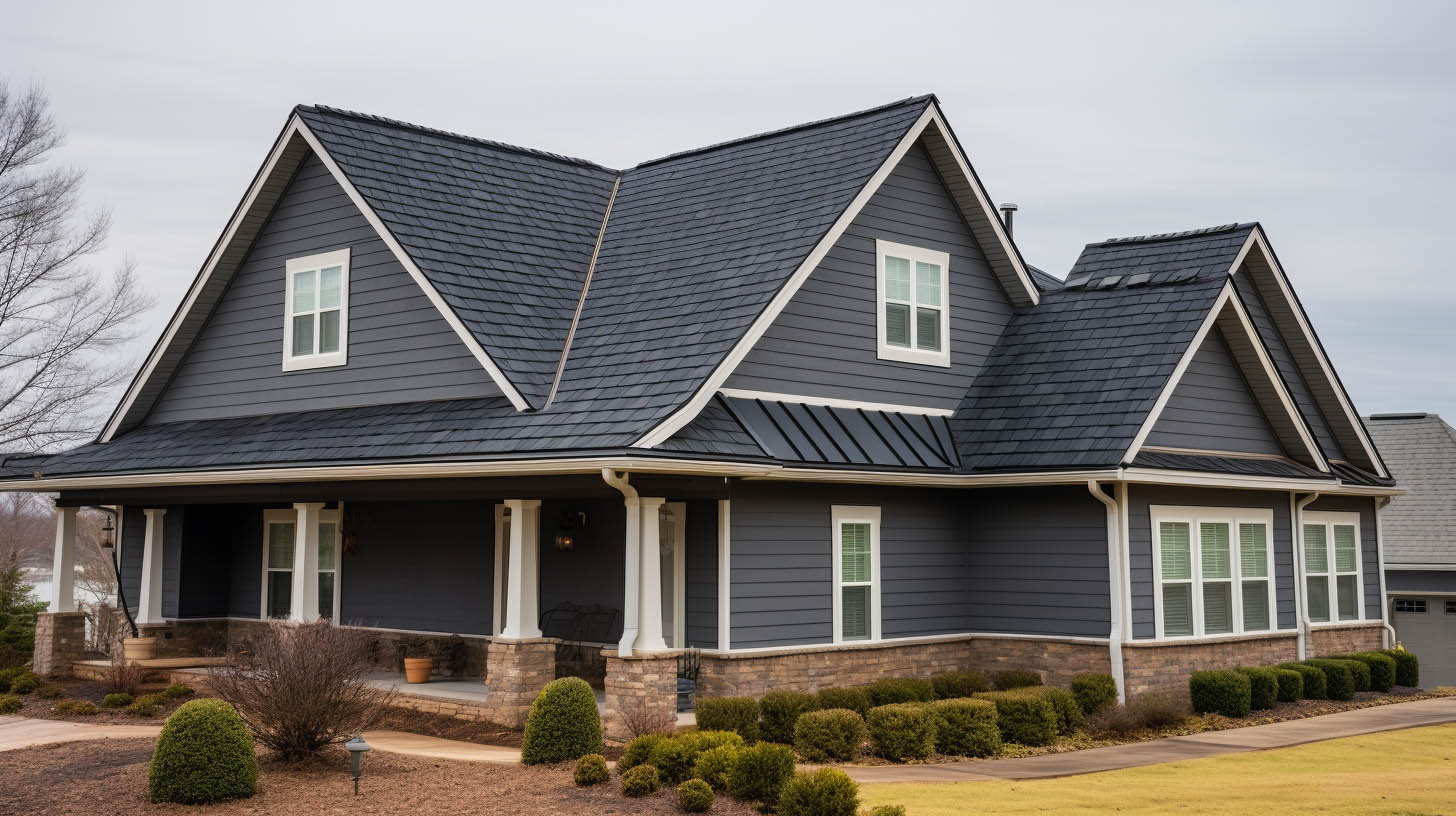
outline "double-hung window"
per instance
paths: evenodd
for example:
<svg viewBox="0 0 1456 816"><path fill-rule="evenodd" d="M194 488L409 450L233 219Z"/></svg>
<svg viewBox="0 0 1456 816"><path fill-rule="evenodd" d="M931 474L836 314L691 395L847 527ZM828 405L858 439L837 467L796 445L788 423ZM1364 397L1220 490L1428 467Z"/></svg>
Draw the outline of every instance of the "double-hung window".
<svg viewBox="0 0 1456 816"><path fill-rule="evenodd" d="M949 257L947 253L885 241L876 240L878 359L949 366Z"/></svg>
<svg viewBox="0 0 1456 816"><path fill-rule="evenodd" d="M287 618L291 615L297 533L297 510L264 510L263 618ZM339 510L325 510L320 513L317 532L318 617L334 619L338 608L340 587L338 580L340 533Z"/></svg>
<svg viewBox="0 0 1456 816"><path fill-rule="evenodd" d="M283 366L284 371L344 365L347 361L349 249L287 260L286 265Z"/></svg>
<svg viewBox="0 0 1456 816"><path fill-rule="evenodd" d="M1188 637L1272 630L1274 599L1271 538L1273 512L1267 509L1180 507L1155 506L1151 508L1154 555L1156 624L1158 637Z"/></svg>
<svg viewBox="0 0 1456 816"><path fill-rule="evenodd" d="M881 636L879 568L879 544L880 508L861 506L833 506L831 510L833 538L833 643L861 640L879 640Z"/></svg>
<svg viewBox="0 0 1456 816"><path fill-rule="evenodd" d="M1306 583L1306 605L1311 622L1326 622L1363 619L1362 600L1362 575L1360 551L1359 513L1305 511L1303 536Z"/></svg>

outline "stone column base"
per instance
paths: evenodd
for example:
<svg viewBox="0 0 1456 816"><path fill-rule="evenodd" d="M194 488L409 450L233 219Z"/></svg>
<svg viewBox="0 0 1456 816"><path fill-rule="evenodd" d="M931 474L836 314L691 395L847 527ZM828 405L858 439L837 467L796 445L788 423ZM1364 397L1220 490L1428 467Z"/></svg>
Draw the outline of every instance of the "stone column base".
<svg viewBox="0 0 1456 816"><path fill-rule="evenodd" d="M656 727L675 727L677 710L677 661L680 651L635 653L629 657L620 657L616 650L602 650L606 661L605 690L604 733L612 739L627 740L636 732Z"/></svg>
<svg viewBox="0 0 1456 816"><path fill-rule="evenodd" d="M37 617L35 633L35 649L33 657L33 672L44 677L69 677L72 672L72 663L86 658L85 616L83 612L42 612Z"/></svg>
<svg viewBox="0 0 1456 816"><path fill-rule="evenodd" d="M554 638L537 638L524 640L493 640L488 646L486 660L486 716L491 722L513 728L518 728L524 725L531 704L544 686L556 678L556 651L558 640Z"/></svg>

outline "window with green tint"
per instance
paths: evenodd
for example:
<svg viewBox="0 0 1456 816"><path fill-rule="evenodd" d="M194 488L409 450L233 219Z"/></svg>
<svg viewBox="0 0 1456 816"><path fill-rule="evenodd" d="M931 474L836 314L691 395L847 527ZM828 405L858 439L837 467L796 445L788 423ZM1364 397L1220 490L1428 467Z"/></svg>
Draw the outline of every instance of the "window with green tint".
<svg viewBox="0 0 1456 816"><path fill-rule="evenodd" d="M1162 522L1159 526L1159 560L1162 584L1163 632L1166 637L1194 635L1194 619L1191 559L1191 524L1184 522Z"/></svg>
<svg viewBox="0 0 1456 816"><path fill-rule="evenodd" d="M268 569L287 569L293 569L294 554L295 526L291 523L270 523L269 528Z"/></svg>
<svg viewBox="0 0 1456 816"><path fill-rule="evenodd" d="M1219 522L1200 524L1200 550L1202 566L1202 594L1204 630L1205 634L1225 634L1233 631L1233 617L1232 566L1230 552L1230 524Z"/></svg>
<svg viewBox="0 0 1456 816"><path fill-rule="evenodd" d="M1272 511L1260 508L1169 507L1155 506L1150 508L1156 536L1157 591L1154 598L1160 637L1208 636L1270 630L1273 626L1272 569L1270 562Z"/></svg>
<svg viewBox="0 0 1456 816"><path fill-rule="evenodd" d="M841 578L843 583L866 583L870 582L871 556L870 525L862 523L846 523L841 526Z"/></svg>
<svg viewBox="0 0 1456 816"><path fill-rule="evenodd" d="M1312 622L1330 622L1329 586L1328 576L1307 576L1307 604L1309 617Z"/></svg>
<svg viewBox="0 0 1456 816"><path fill-rule="evenodd" d="M1191 568L1189 524L1182 522L1163 522L1160 526L1160 561L1163 580L1181 580L1191 578Z"/></svg>
<svg viewBox="0 0 1456 816"><path fill-rule="evenodd" d="M842 594L842 640L863 640L871 637L870 618L871 587L865 585L860 586L843 586L841 590Z"/></svg>
<svg viewBox="0 0 1456 816"><path fill-rule="evenodd" d="M1321 574L1328 572L1329 560L1328 561L1327 531L1325 525L1306 525L1304 539L1305 549L1306 571Z"/></svg>
<svg viewBox="0 0 1456 816"><path fill-rule="evenodd" d="M289 616L291 609L292 572L294 564L295 536L295 524L291 522L267 522L267 559L265 571L265 586L267 597L263 600L267 617L284 618Z"/></svg>
<svg viewBox="0 0 1456 816"><path fill-rule="evenodd" d="M1243 631L1261 631L1272 628L1269 597L1271 588L1269 562L1268 531L1265 524L1239 523L1239 570L1242 581L1241 590L1243 625Z"/></svg>
<svg viewBox="0 0 1456 816"><path fill-rule="evenodd" d="M347 328L348 272L348 250L338 250L290 260L286 261L287 293L284 371L344 364Z"/></svg>
<svg viewBox="0 0 1456 816"><path fill-rule="evenodd" d="M836 520L838 525L836 543L839 562L839 638L844 641L872 639L875 635L874 583L876 579L874 560L874 542L876 522L858 519ZM878 510L873 508L873 517L878 518ZM856 512L864 511L868 508L852 508Z"/></svg>
<svg viewBox="0 0 1456 816"><path fill-rule="evenodd" d="M876 239L876 249L879 272L878 295L881 322L878 355L881 359L938 365L949 365L947 343L949 292L949 253Z"/></svg>
<svg viewBox="0 0 1456 816"><path fill-rule="evenodd" d="M1221 523L1202 523L1200 527L1203 577L1205 580L1214 579L1227 579L1231 577L1231 570L1229 548L1229 525Z"/></svg>

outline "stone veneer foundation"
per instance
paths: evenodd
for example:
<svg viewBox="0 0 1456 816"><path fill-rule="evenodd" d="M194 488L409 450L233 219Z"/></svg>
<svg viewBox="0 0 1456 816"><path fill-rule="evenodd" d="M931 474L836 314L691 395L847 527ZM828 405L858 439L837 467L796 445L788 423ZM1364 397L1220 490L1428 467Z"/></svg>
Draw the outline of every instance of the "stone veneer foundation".
<svg viewBox="0 0 1456 816"><path fill-rule="evenodd" d="M1316 656L1385 649L1384 636L1384 625L1350 624L1325 627L1316 626L1311 633L1306 647L1310 656Z"/></svg>
<svg viewBox="0 0 1456 816"><path fill-rule="evenodd" d="M86 658L85 613L78 612L43 612L38 614L36 622L32 671L44 677L63 677L72 675L73 663Z"/></svg>
<svg viewBox="0 0 1456 816"><path fill-rule="evenodd" d="M556 678L556 651L559 640L552 638L535 638L519 640L494 640L488 645L486 667L486 691L485 716L490 722L513 728L524 726L531 704L544 686Z"/></svg>
<svg viewBox="0 0 1456 816"><path fill-rule="evenodd" d="M680 651L636 653L628 657L619 656L618 651L609 649L602 652L606 660L606 672L604 681L605 699L603 726L606 737L625 740L634 736L628 722L672 724L676 721L677 681L677 668Z"/></svg>

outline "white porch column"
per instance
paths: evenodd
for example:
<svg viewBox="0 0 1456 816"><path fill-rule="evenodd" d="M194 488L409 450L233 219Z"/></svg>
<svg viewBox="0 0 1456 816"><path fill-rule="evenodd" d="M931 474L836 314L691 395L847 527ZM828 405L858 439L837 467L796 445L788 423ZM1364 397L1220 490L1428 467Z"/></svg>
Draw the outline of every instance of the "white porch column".
<svg viewBox="0 0 1456 816"><path fill-rule="evenodd" d="M660 511L665 498L640 498L641 525L640 546L640 599L638 651L662 651L667 649L662 630L661 573L660 524Z"/></svg>
<svg viewBox="0 0 1456 816"><path fill-rule="evenodd" d="M318 529L323 503L294 503L296 515L293 570L291 589L289 621L312 622L318 620Z"/></svg>
<svg viewBox="0 0 1456 816"><path fill-rule="evenodd" d="M539 628L539 524L540 500L507 499L505 504L510 516L510 531L505 625L500 634L501 638L514 639L540 638L542 634Z"/></svg>
<svg viewBox="0 0 1456 816"><path fill-rule="evenodd" d="M164 548L164 518L167 510L163 508L149 508L143 510L146 518L137 624L160 624L165 622L162 610Z"/></svg>
<svg viewBox="0 0 1456 816"><path fill-rule="evenodd" d="M55 544L53 553L52 588L49 612L72 612L76 610L74 594L74 568L75 560L77 507L56 507L57 524Z"/></svg>

